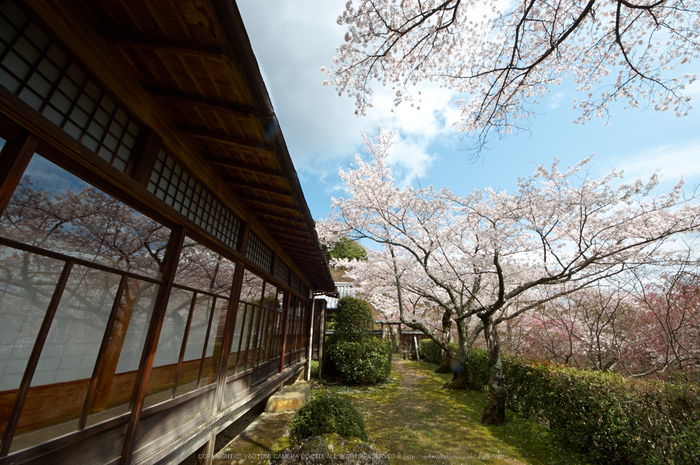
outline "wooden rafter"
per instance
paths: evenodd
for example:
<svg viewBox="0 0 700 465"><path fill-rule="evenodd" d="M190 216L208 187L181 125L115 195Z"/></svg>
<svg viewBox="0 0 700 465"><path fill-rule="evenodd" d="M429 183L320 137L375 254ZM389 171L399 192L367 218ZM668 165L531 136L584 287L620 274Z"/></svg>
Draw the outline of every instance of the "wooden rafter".
<svg viewBox="0 0 700 465"><path fill-rule="evenodd" d="M290 221L304 226L307 224L301 218L284 214L277 212L273 212L252 206L248 208L251 212L257 215L261 215L276 219Z"/></svg>
<svg viewBox="0 0 700 465"><path fill-rule="evenodd" d="M222 177L225 182L229 183L236 189L240 188L272 193L289 197L294 197L289 189L280 188L256 183L239 181L231 177Z"/></svg>
<svg viewBox="0 0 700 465"><path fill-rule="evenodd" d="M263 174L268 176L272 176L280 178L284 178L284 172L260 166L257 166L231 159L227 157L209 154L204 154L203 157L206 162L220 166L227 167L258 174ZM234 178L228 177L223 180L230 183L234 183L239 182Z"/></svg>
<svg viewBox="0 0 700 465"><path fill-rule="evenodd" d="M289 203L278 202L268 199L260 197L253 197L249 195L244 199L245 202L272 206L276 208L280 208L286 210L295 211L299 208L295 204Z"/></svg>
<svg viewBox="0 0 700 465"><path fill-rule="evenodd" d="M236 115L241 117L261 119L261 115L253 108L247 105L240 104L236 104L216 99L206 98L153 88L154 89L146 89L149 93L164 103L187 104Z"/></svg>
<svg viewBox="0 0 700 465"><path fill-rule="evenodd" d="M181 132L198 139L222 143L230 145L247 147L263 151L271 152L275 149L269 144L240 137L217 133L210 131L191 127L191 126L182 125L178 127Z"/></svg>
<svg viewBox="0 0 700 465"><path fill-rule="evenodd" d="M225 58L218 47L171 40L170 39L141 36L127 33L117 35L111 34L107 35L103 33L102 37L106 40L118 46L127 46L158 51L165 51L185 55L211 58L221 60Z"/></svg>

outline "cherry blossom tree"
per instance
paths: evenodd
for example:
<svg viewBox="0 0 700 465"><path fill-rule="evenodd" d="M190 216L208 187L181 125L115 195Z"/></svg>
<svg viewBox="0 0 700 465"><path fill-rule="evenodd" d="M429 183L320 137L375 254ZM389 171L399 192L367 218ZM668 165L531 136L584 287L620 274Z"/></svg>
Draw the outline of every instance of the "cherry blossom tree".
<svg viewBox="0 0 700 465"><path fill-rule="evenodd" d="M466 362L466 350L479 332L483 332L492 368L489 386L490 398L482 420L488 424L504 422L505 397L498 326L546 303L642 265L663 260L677 235L695 231L700 227L700 210L693 197L684 198L681 181L667 194L654 196L651 191L659 184L656 174L647 182L621 183L621 173L614 171L600 179L589 179L583 170L588 160L562 171L556 159L550 169L539 165L532 176L519 179L515 192L497 192L491 189L478 189L468 196L457 195L446 189L397 187L386 162L387 153L393 142L393 134L379 132L373 140L365 136L366 149L372 157L371 163L356 157L356 167L340 173L349 197L334 200L328 227L355 239L369 239L386 248L394 266L394 279L399 307L404 307L403 292L414 294L448 312L457 328L460 361ZM402 318L402 322L429 335L435 342L444 346L438 337L421 323ZM410 280L401 270L405 268L412 271Z"/></svg>
<svg viewBox="0 0 700 465"><path fill-rule="evenodd" d="M672 273L667 274L656 280L650 281L647 276L638 276L639 282L634 295L637 305L636 331L621 359L623 370L633 376L642 376L674 371L687 379L691 376L697 377L700 373L700 279L696 261L693 265L685 264Z"/></svg>
<svg viewBox="0 0 700 465"><path fill-rule="evenodd" d="M700 54L700 6L697 1L675 0L598 0L546 2L535 0L502 1L470 0L350 0L337 22L347 27L345 42L336 49L338 54L331 68L322 68L330 80L323 82L356 99L357 114L363 114L372 101L372 82L391 85L396 94L395 103L416 99L409 89L421 80L434 81L451 88L460 95L458 102L462 114L459 130L476 134L478 146L486 141L491 130L504 134L526 123L532 107L554 86L571 77L583 98L572 103L582 112L577 122L584 122L595 116L609 118L609 102L621 100L632 108L647 103L657 110L673 109L677 115L685 115L690 108L690 97L683 94L684 87L695 80L696 75L679 73L674 67L686 64Z"/></svg>

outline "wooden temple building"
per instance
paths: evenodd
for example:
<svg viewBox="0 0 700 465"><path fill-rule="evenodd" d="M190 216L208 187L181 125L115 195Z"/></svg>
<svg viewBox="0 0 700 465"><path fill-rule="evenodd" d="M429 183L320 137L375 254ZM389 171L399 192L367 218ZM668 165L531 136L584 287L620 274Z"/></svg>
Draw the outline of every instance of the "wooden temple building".
<svg viewBox="0 0 700 465"><path fill-rule="evenodd" d="M175 464L194 453L212 454L217 435L254 405L300 374L308 358L314 293L332 293L335 287L316 235L312 219L234 0L0 0L0 464Z"/></svg>

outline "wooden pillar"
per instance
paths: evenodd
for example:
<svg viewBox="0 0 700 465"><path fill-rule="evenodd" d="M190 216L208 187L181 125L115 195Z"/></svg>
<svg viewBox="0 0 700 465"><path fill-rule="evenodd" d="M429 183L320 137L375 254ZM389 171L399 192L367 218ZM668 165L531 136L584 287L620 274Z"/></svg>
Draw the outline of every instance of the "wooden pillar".
<svg viewBox="0 0 700 465"><path fill-rule="evenodd" d="M146 390L151 372L160 333L177 268L180 254L184 243L185 229L181 227L172 230L166 253L165 262L163 266L163 283L159 288L139 367L135 383L135 387L130 406L131 418L125 433L121 464L126 465L130 463L133 450L136 431L145 399Z"/></svg>
<svg viewBox="0 0 700 465"><path fill-rule="evenodd" d="M311 303L311 308L309 317L309 321L307 325L307 335L308 339L307 348L307 358L305 364L305 380L310 382L311 366L311 361L313 353L313 346L314 324L315 306L315 302L312 298Z"/></svg>
<svg viewBox="0 0 700 465"><path fill-rule="evenodd" d="M222 347L222 355L220 358L220 364L218 368L216 394L215 393L214 414L223 409L223 403L229 359L231 354L233 338L235 329L236 321L239 317L238 312L241 291L245 268L242 262L237 262L234 274L230 303L226 323L226 330Z"/></svg>
<svg viewBox="0 0 700 465"><path fill-rule="evenodd" d="M318 375L319 379L322 379L323 353L325 339L325 335L326 327L325 327L327 308L327 301L324 299L323 308L320 315L319 341L318 357L319 361L319 370Z"/></svg>
<svg viewBox="0 0 700 465"><path fill-rule="evenodd" d="M287 337L288 329L289 311L291 296L291 292L286 292L284 299L283 307L284 317L283 315L282 335L281 354L279 371L282 373L284 369L284 364L285 358Z"/></svg>
<svg viewBox="0 0 700 465"><path fill-rule="evenodd" d="M140 138L138 148L136 153L132 155L133 163L128 169L131 172L128 172L133 179L144 187L148 187L151 175L160 150L163 144L163 139L152 128L145 128Z"/></svg>
<svg viewBox="0 0 700 465"><path fill-rule="evenodd" d="M38 139L31 134L27 134L19 140L14 142L7 141L0 159L0 215L4 211L15 190L19 184L26 169L38 145Z"/></svg>

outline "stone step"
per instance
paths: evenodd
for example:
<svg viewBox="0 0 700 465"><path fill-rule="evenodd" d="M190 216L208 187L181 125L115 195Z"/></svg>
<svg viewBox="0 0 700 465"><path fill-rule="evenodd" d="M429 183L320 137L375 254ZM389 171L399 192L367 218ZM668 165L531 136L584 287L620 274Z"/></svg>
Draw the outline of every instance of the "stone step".
<svg viewBox="0 0 700 465"><path fill-rule="evenodd" d="M295 411L299 409L308 403L310 395L310 384L305 381L298 381L293 384L285 386L279 391L268 399L265 412L270 413L275 413Z"/></svg>

